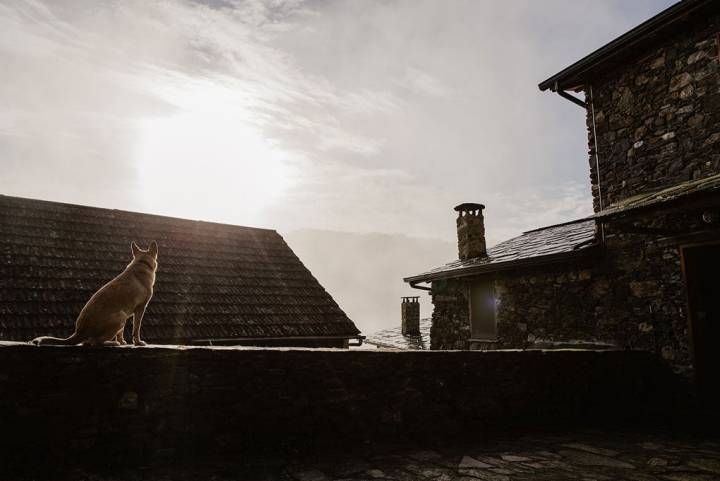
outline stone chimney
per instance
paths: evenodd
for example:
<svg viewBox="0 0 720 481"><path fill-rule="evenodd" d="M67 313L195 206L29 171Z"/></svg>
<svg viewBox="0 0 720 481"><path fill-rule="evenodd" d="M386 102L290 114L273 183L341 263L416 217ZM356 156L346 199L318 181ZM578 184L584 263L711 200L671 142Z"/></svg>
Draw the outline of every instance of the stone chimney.
<svg viewBox="0 0 720 481"><path fill-rule="evenodd" d="M420 310L419 297L402 297L401 310L401 326L403 335L418 336L420 335L420 328L419 324L420 318Z"/></svg>
<svg viewBox="0 0 720 481"><path fill-rule="evenodd" d="M459 259L462 260L487 257L483 211L485 205L473 203L463 203L453 209L458 212L457 225L458 247Z"/></svg>

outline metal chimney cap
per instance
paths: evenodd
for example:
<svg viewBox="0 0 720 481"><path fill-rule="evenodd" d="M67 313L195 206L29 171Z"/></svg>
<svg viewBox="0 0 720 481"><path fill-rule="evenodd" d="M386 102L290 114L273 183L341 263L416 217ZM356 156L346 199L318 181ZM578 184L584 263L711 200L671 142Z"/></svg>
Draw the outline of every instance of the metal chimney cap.
<svg viewBox="0 0 720 481"><path fill-rule="evenodd" d="M480 210L482 210L486 207L482 204L474 203L463 203L454 207L455 212L468 212Z"/></svg>

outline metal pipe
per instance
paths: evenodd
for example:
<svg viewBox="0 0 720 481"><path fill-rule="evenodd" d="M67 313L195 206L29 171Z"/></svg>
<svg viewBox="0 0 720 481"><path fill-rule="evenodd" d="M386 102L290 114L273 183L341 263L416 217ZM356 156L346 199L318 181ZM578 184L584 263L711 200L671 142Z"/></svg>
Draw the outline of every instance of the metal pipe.
<svg viewBox="0 0 720 481"><path fill-rule="evenodd" d="M552 91L556 92L560 96L568 100L585 109L588 107L587 103L559 88L558 82L555 82L554 87L553 85Z"/></svg>
<svg viewBox="0 0 720 481"><path fill-rule="evenodd" d="M596 172L599 204L600 212L604 208L603 204L600 173L599 162L598 144L596 126L592 85L588 82L588 86L590 95L590 103L584 102L577 98L569 94L565 91L559 88L558 82L556 81L552 90L562 97L586 109L590 108L592 120L593 138L595 156ZM605 242L604 222L599 223L602 242Z"/></svg>
<svg viewBox="0 0 720 481"><path fill-rule="evenodd" d="M587 108L587 103L574 96L569 94L565 91L561 90L557 90L558 95L580 106L580 107Z"/></svg>
<svg viewBox="0 0 720 481"><path fill-rule="evenodd" d="M334 340L363 340L367 336L358 335L354 336L298 336L276 337L249 337L227 338L203 339L195 339L189 340L190 344L195 344L206 343L209 345L219 345L219 343L246 342L279 341L311 341Z"/></svg>
<svg viewBox="0 0 720 481"><path fill-rule="evenodd" d="M417 282L424 282L422 281L412 281L410 282L409 283L410 287L416 289L428 291L431 291L432 289L428 287L420 286L417 285Z"/></svg>
<svg viewBox="0 0 720 481"><path fill-rule="evenodd" d="M588 84L590 92L590 104L592 120L593 134L594 148L595 154L596 172L598 191L598 197L600 212L604 208L603 204L601 184L601 180L599 162L598 141L597 136L594 103L594 99L592 85ZM601 238L603 243L605 242L604 222L600 221Z"/></svg>

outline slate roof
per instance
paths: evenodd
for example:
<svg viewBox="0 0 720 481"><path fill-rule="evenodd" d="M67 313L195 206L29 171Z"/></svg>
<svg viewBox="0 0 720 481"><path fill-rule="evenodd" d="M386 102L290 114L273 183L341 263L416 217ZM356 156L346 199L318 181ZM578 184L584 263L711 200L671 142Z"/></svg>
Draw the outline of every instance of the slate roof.
<svg viewBox="0 0 720 481"><path fill-rule="evenodd" d="M596 245L595 240L595 219L581 219L570 222L528 231L519 236L500 243L488 249L488 257L464 260L456 260L418 275L405 278L405 282L420 282L452 277L458 277L485 273L514 268L529 264L546 263L578 257L589 254Z"/></svg>
<svg viewBox="0 0 720 481"><path fill-rule="evenodd" d="M430 349L430 331L432 323L431 318L425 318L420 320L420 336L409 336L403 335L401 326L398 326L377 332L368 336L364 343L374 345L380 348L385 348L409 350L426 350Z"/></svg>
<svg viewBox="0 0 720 481"><path fill-rule="evenodd" d="M142 248L154 239L160 244L155 292L144 317L142 335L149 342L186 342L203 339L314 337L357 337L359 331L276 231L21 198L0 196L0 339L25 341L40 335L66 337L72 333L75 319L85 303L98 288L122 271L131 260L130 242L136 240Z"/></svg>
<svg viewBox="0 0 720 481"><path fill-rule="evenodd" d="M657 206L688 197L702 195L716 195L720 190L720 174L716 174L711 176L684 182L658 191L633 196L612 204L605 209L595 214L594 217L599 219L602 218L615 217L631 211Z"/></svg>

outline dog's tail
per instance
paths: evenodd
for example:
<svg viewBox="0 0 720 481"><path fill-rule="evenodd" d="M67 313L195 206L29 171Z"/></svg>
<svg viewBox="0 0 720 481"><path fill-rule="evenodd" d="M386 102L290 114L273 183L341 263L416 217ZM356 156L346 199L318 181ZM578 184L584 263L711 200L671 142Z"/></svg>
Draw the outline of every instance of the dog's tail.
<svg viewBox="0 0 720 481"><path fill-rule="evenodd" d="M40 337L33 339L30 343L37 345L72 345L79 344L81 340L77 333L73 333L70 337L66 338L65 339L47 336Z"/></svg>

